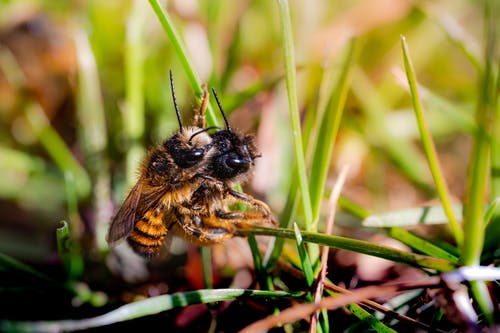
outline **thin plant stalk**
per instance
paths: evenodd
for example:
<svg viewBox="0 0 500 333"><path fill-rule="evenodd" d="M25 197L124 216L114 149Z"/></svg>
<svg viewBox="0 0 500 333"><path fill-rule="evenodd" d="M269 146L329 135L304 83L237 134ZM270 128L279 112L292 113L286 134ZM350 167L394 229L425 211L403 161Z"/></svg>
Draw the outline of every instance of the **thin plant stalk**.
<svg viewBox="0 0 500 333"><path fill-rule="evenodd" d="M498 113L496 109L497 95L495 91L496 85L494 67L496 35L495 4L495 0L485 0L485 16L485 64L484 69L480 76L479 95L476 112L476 118L478 129L474 137L471 161L469 166L468 181L464 213L464 232L467 236L464 240L462 251L462 256L464 265L472 266L479 265L485 239L484 205L485 201L487 181L489 176L490 143L494 121L494 116ZM494 307L484 282L480 281L471 281L471 291L490 324L494 321Z"/></svg>
<svg viewBox="0 0 500 333"><path fill-rule="evenodd" d="M456 242L460 247L463 242L463 231L453 213L449 190L444 177L438 160L436 150L430 132L427 127L424 116L423 107L420 101L415 74L410 57L409 49L404 36L401 36L401 44L403 53L405 68L412 97L412 101L424 151L427 158L429 167L435 183L438 194L443 205L444 210L449 222L451 230Z"/></svg>
<svg viewBox="0 0 500 333"><path fill-rule="evenodd" d="M493 108L492 91L495 86L493 75L494 39L490 35L494 30L493 13L486 13L486 24L485 31L487 42L485 56L485 68L481 75L481 80L479 89L479 98L476 111L476 120L478 124L478 129L474 137L472 153L469 167L468 182L464 212L464 232L467 236L464 241L462 253L463 257L463 261L465 265L475 265L479 264L484 238L484 228L483 213L486 189L486 184L489 173L490 133L491 133L492 117L496 111ZM491 6L494 1L486 1L486 12L487 12L489 2Z"/></svg>
<svg viewBox="0 0 500 333"><path fill-rule="evenodd" d="M285 65L285 74L288 97L290 117L295 156L298 173L298 179L304 213L306 230L310 230L312 223L312 212L311 203L308 185L307 174L303 148L302 134L300 122L300 116L297 93L295 65L295 60L292 28L289 5L287 0L278 0L278 5Z"/></svg>
<svg viewBox="0 0 500 333"><path fill-rule="evenodd" d="M148 0L151 6L158 18L165 32L175 51L183 69L187 76L192 89L197 97L201 99L203 92L201 82L193 64L189 57L181 38L172 22L172 21L166 10L164 10L157 0ZM217 126L218 124L211 103L209 101L206 113L207 123L208 126Z"/></svg>
<svg viewBox="0 0 500 333"><path fill-rule="evenodd" d="M496 88L490 93L492 94L491 99L493 116L492 123L491 146L491 199L500 198L500 105L499 101L500 95L500 62L499 60L496 70ZM498 238L500 235L500 209L496 209L496 211L491 218L491 222L487 227L486 231L485 248L491 249L498 246ZM492 29L491 33L492 35L490 39L494 42L498 37L499 29L497 23L497 30ZM491 12L496 14L500 9L500 5L496 2L491 2L492 7ZM491 73L493 80L495 74Z"/></svg>
<svg viewBox="0 0 500 333"><path fill-rule="evenodd" d="M355 58L356 42L352 41L340 67L340 72L332 93L328 101L324 114L320 121L319 130L316 141L314 155L312 161L309 188L311 196L313 227L310 231L316 231L320 213L320 209L325 189L325 185L336 138L340 125L347 96L350 71Z"/></svg>

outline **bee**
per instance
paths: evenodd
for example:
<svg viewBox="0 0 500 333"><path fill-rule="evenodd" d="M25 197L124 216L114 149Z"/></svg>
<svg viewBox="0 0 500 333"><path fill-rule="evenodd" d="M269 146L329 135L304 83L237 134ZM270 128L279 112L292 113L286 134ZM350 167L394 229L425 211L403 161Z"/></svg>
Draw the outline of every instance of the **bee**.
<svg viewBox="0 0 500 333"><path fill-rule="evenodd" d="M195 114L192 126L183 127L179 110L176 100L172 72L170 72L170 80L173 102L180 129L165 141L149 150L139 169L139 176L110 224L107 241L112 245L124 238L137 254L150 258L159 254L170 231L191 242L201 245L208 245L218 243L235 236L236 228L246 228L255 225L275 225L276 222L267 204L247 194L233 190L233 185L248 178L255 160L259 156L252 136L239 134L231 129L219 100L214 89L212 89L227 128L220 130L216 127L206 127L204 114L208 104L209 95L205 85L200 107ZM239 203L247 206L249 210L234 210L230 208Z"/></svg>

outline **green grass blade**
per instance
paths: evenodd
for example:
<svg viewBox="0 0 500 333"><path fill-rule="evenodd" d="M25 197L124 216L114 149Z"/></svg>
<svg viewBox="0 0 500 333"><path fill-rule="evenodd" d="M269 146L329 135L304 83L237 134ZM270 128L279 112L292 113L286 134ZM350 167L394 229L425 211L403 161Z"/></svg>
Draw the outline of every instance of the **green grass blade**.
<svg viewBox="0 0 500 333"><path fill-rule="evenodd" d="M358 305L356 304L349 304L346 308L354 315L363 322L367 324L378 333L396 333L396 331L383 324L381 321Z"/></svg>
<svg viewBox="0 0 500 333"><path fill-rule="evenodd" d="M494 0L485 0L484 5L485 62L484 68L480 75L480 80L476 113L476 120L479 128L474 137L471 159L469 168L464 215L464 232L466 236L463 245L462 253L464 265L471 266L480 264L480 260L485 240L485 226L484 215L482 210L485 200L487 181L489 177L489 163L493 125L497 122L494 118L498 113L497 107L498 103L498 96L494 65L497 59L496 48L497 39L498 3ZM493 312L494 306L486 291L486 285L480 281L476 281L471 284L471 290L479 306L489 322L493 323ZM487 228L498 236L500 231Z"/></svg>
<svg viewBox="0 0 500 333"><path fill-rule="evenodd" d="M349 213L361 219L363 219L367 218L370 214L367 210L349 199L341 195L339 198L338 202L339 206Z"/></svg>
<svg viewBox="0 0 500 333"><path fill-rule="evenodd" d="M308 185L306 165L304 156L301 126L300 121L300 113L298 103L296 80L295 63L292 26L291 22L289 5L287 0L278 0L278 7L280 19L282 46L284 54L285 70L285 74L290 116L295 157L295 162L297 166L299 186L304 213L306 230L311 229L312 219L312 213L311 202Z"/></svg>
<svg viewBox="0 0 500 333"><path fill-rule="evenodd" d="M469 281L471 290L473 295L474 295L476 300L477 300L478 304L485 316L487 321L491 324L495 323L494 315L495 309L495 305L493 304L488 286L486 285L484 281Z"/></svg>
<svg viewBox="0 0 500 333"><path fill-rule="evenodd" d="M298 179L298 171L296 163L290 175L290 185L284 209L282 211L279 217L280 225L281 228L290 228L294 219L295 219L299 202L299 184L294 180ZM282 238L273 238L270 246L265 258L266 269L270 269L274 265L281 254L285 240ZM307 148L313 140L314 136L314 131L316 128L314 118L317 116L312 112L306 112L306 118L303 124L303 133L304 154L307 154ZM312 86L319 86L321 79L313 80ZM317 107L316 103L310 103L309 109L313 110ZM323 77L323 69L318 69L318 76ZM311 99L315 101L316 99L316 94Z"/></svg>
<svg viewBox="0 0 500 333"><path fill-rule="evenodd" d="M273 281L272 283L272 278L267 272L263 265L263 259L261 254L259 250L258 243L254 235L247 238L251 250L255 273L259 282L260 288L266 290L274 290Z"/></svg>
<svg viewBox="0 0 500 333"><path fill-rule="evenodd" d="M74 331L88 329L95 327L99 327L159 313L165 311L178 307L184 307L191 304L204 304L244 298L260 297L263 298L273 298L277 297L292 298L302 297L302 293L295 294L279 291L268 291L237 289L218 289L214 290L202 290L158 296L127 304L105 314L95 317L86 319L72 320L25 322L8 321L6 320L0 321L0 330L7 332L51 332Z"/></svg>
<svg viewBox="0 0 500 333"><path fill-rule="evenodd" d="M292 183L288 194L286 203L284 208L282 212L279 217L280 225L278 227L288 229L291 225L297 209L298 201L298 183ZM266 269L267 270L271 269L276 263L281 254L284 245L285 239L278 237L278 238L272 238L269 248L263 261ZM296 170L295 166L292 172L292 176L296 174Z"/></svg>
<svg viewBox="0 0 500 333"><path fill-rule="evenodd" d="M310 259L307 253L302 237L300 230L297 224L293 223L296 243L301 263L302 271L303 271L307 286L310 288L314 285L314 274Z"/></svg>
<svg viewBox="0 0 500 333"><path fill-rule="evenodd" d="M200 80L191 61L180 37L167 12L161 6L157 0L148 0L158 18L169 40L170 41L185 72L192 88L197 97L201 99L203 92ZM206 112L207 124L209 126L217 126L218 124L210 101Z"/></svg>
<svg viewBox="0 0 500 333"><path fill-rule="evenodd" d="M491 220L500 215L500 197L496 197L496 198L489 206L484 216L485 225L488 226L491 221Z"/></svg>
<svg viewBox="0 0 500 333"><path fill-rule="evenodd" d="M499 101L500 95L500 62L497 57L496 80L496 92L492 92L492 107L493 111L491 143L491 198L500 198L500 105ZM485 244L485 248L489 249L498 247L498 240L500 236L500 210L497 209L495 214L491 218L491 223L487 224ZM495 11L495 6L496 4L496 13L500 9L497 2L493 6L492 11ZM497 25L497 34L498 32L498 23ZM497 22L498 20L498 14L497 16ZM492 74L493 77L496 74Z"/></svg>
<svg viewBox="0 0 500 333"><path fill-rule="evenodd" d="M407 264L414 267L435 269L442 272L450 271L456 268L455 264L445 260L407 252L394 249L365 241L357 240L344 237L327 235L324 234L302 231L302 239L306 242L338 248L369 255L401 263ZM256 227L251 229L239 229L238 233L243 236L254 235L263 235L279 237L291 239L295 239L295 234L292 230L279 228L272 228Z"/></svg>
<svg viewBox="0 0 500 333"><path fill-rule="evenodd" d="M414 249L426 255L441 259L446 260L452 263L459 263L459 258L441 248L422 238L410 232L400 228L390 228L389 235Z"/></svg>
<svg viewBox="0 0 500 333"><path fill-rule="evenodd" d="M496 87L496 83L493 72L493 65L495 57L494 50L496 41L494 37L495 23L493 11L494 1L485 1L485 33L486 37L485 64L484 69L480 76L480 81L476 114L476 119L478 126L478 130L474 137L472 153L470 160L464 215L464 231L467 236L464 242L462 251L463 259L465 265L478 265L484 241L484 233L483 208L485 200L486 186L487 180L489 173L490 139L492 132L492 121L496 111L495 107ZM499 231L493 231L498 235Z"/></svg>
<svg viewBox="0 0 500 333"><path fill-rule="evenodd" d="M429 167L435 183L439 197L443 205L444 210L449 222L451 230L457 244L461 246L463 239L463 231L453 213L449 191L438 160L436 150L430 133L428 129L424 118L423 107L421 104L417 86L416 78L405 37L401 35L401 42L405 67L411 94L413 106L415 113L424 151L427 158Z"/></svg>
<svg viewBox="0 0 500 333"><path fill-rule="evenodd" d="M322 201L325 189L325 184L327 177L334 146L342 117L347 95L350 69L355 60L356 42L352 41L339 69L340 72L332 93L328 101L327 106L319 125L319 132L316 139L315 148L312 160L309 187L309 191L311 195L313 226L310 231L316 231Z"/></svg>

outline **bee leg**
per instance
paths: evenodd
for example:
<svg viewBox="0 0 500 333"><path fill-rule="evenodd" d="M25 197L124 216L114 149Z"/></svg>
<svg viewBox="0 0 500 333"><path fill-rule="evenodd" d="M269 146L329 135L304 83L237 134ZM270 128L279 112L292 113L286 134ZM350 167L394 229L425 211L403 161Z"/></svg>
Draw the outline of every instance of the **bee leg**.
<svg viewBox="0 0 500 333"><path fill-rule="evenodd" d="M235 226L241 228L251 228L252 226L265 225L270 225L274 226L277 225L277 222L273 215L266 212L260 211L235 212L231 211L229 212L223 211L219 211L215 213L219 219L226 220Z"/></svg>
<svg viewBox="0 0 500 333"><path fill-rule="evenodd" d="M253 207L259 211L263 212L265 217L269 217L273 216L268 205L262 201L259 200L247 194L246 194L229 189L227 193L234 197L235 200L244 203Z"/></svg>
<svg viewBox="0 0 500 333"><path fill-rule="evenodd" d="M190 215L192 216L184 216L179 221L179 225L182 229L183 233L182 234L185 239L191 242L203 245L208 245L222 242L227 239L232 238L234 235L233 226L229 222L221 220L218 223L218 219L207 216Z"/></svg>

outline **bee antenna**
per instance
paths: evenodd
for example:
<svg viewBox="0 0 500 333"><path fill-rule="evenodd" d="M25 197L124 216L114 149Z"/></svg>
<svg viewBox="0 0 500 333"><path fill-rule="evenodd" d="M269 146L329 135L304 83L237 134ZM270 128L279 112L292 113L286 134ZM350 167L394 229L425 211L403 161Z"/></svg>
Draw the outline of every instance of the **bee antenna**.
<svg viewBox="0 0 500 333"><path fill-rule="evenodd" d="M174 86L172 70L169 71L170 79L171 89L173 101L174 106L177 118L179 125L179 129L182 130L182 122L181 117L177 103Z"/></svg>
<svg viewBox="0 0 500 333"><path fill-rule="evenodd" d="M225 123L226 127L227 130L231 130L231 129L228 122L227 118L222 107L221 103L215 90L215 88L212 88L212 91L216 100L217 103L220 110Z"/></svg>
<svg viewBox="0 0 500 333"><path fill-rule="evenodd" d="M193 138L200 134L204 132L206 132L213 129L218 129L218 127L216 126L212 126L207 128L201 129L201 130L197 132L192 135L191 136L188 141L191 144Z"/></svg>

